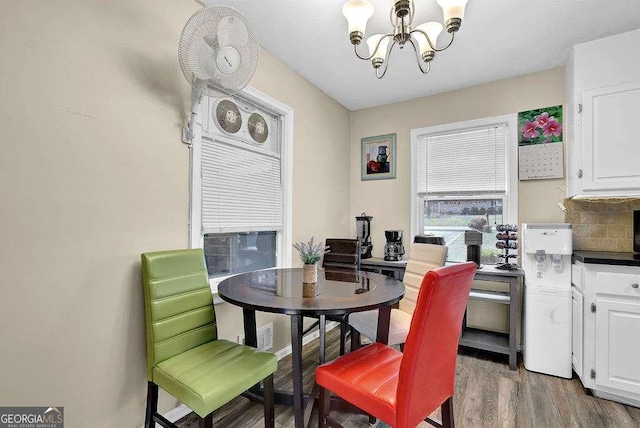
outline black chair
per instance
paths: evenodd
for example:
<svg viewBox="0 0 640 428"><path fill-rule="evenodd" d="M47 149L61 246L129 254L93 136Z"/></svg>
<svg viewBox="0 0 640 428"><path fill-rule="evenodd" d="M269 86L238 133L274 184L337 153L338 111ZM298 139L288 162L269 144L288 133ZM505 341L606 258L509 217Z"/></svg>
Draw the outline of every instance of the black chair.
<svg viewBox="0 0 640 428"><path fill-rule="evenodd" d="M326 239L325 244L329 251L324 256L322 266L325 270L356 271L360 269L360 241L357 239Z"/></svg>
<svg viewBox="0 0 640 428"><path fill-rule="evenodd" d="M326 239L325 244L329 251L323 257L322 267L325 269L327 275L336 275L343 274L354 277L354 282L357 282L357 276L355 275L360 268L360 241L357 239ZM340 355L344 355L346 346L346 338L349 326L348 319L348 314L343 315L337 315L327 316L327 320L340 322ZM319 324L319 320L304 330L303 336L314 330ZM340 279L348 282L346 279Z"/></svg>

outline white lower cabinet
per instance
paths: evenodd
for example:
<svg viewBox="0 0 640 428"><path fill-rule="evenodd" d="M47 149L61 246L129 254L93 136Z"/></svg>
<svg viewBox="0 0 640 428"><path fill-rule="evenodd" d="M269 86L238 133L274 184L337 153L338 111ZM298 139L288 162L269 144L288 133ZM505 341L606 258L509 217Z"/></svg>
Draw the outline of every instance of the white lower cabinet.
<svg viewBox="0 0 640 428"><path fill-rule="evenodd" d="M576 263L574 272L581 271L583 280L582 289L573 286L573 317L572 360L574 369L585 387L593 390L594 395L605 398L640 407L640 267Z"/></svg>
<svg viewBox="0 0 640 428"><path fill-rule="evenodd" d="M596 311L595 316L596 336L595 357L596 385L601 387L610 388L631 393L640 394L640 302L626 301L622 299L604 298L596 297Z"/></svg>

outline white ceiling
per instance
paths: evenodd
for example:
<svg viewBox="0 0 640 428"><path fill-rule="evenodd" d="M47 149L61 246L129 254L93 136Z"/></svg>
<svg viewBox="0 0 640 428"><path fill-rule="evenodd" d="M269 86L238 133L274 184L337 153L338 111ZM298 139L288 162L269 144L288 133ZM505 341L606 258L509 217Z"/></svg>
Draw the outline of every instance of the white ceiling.
<svg viewBox="0 0 640 428"><path fill-rule="evenodd" d="M348 38L346 21L341 11L345 0L204 0L207 5L226 5L236 8L248 17L255 27L262 47L348 109L355 110L412 99L552 68L566 64L571 45L640 28L640 0L472 0L468 2L464 20L452 46L447 50L436 54L429 74L424 75L419 72L412 46L400 50L397 45L391 54L388 72L380 81L376 77L370 62L357 59ZM365 38L372 34L390 32L389 12L394 0L371 0L376 10L367 27ZM442 22L442 12L435 0L417 1L414 25L433 20ZM449 34L442 34L438 45L448 42Z"/></svg>

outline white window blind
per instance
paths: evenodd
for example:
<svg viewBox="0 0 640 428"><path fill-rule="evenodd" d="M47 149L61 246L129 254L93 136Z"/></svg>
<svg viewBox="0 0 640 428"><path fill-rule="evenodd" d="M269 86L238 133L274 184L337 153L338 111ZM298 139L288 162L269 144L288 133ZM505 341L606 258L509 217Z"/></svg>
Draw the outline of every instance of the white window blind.
<svg viewBox="0 0 640 428"><path fill-rule="evenodd" d="M281 231L283 227L283 192L281 172L281 154L263 150L246 143L203 137L201 163L202 193L202 225L203 233L215 233L269 231Z"/></svg>
<svg viewBox="0 0 640 428"><path fill-rule="evenodd" d="M419 194L423 196L427 194L435 195L442 194L475 194L504 193L506 189L506 155L507 129L506 125L494 126L469 130L422 136L417 140L418 167L417 174Z"/></svg>

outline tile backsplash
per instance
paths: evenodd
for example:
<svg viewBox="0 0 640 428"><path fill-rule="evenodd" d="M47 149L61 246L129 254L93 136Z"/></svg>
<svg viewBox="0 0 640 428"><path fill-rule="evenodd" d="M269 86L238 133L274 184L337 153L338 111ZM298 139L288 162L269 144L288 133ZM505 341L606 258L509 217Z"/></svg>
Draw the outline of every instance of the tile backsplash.
<svg viewBox="0 0 640 428"><path fill-rule="evenodd" d="M614 199L565 199L563 203L567 209L565 216L565 222L573 224L573 250L629 252L633 251L633 210L640 210L640 198L616 198Z"/></svg>

